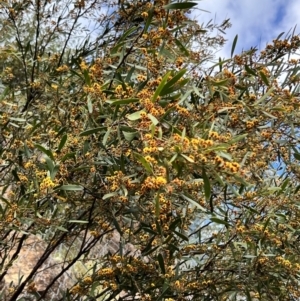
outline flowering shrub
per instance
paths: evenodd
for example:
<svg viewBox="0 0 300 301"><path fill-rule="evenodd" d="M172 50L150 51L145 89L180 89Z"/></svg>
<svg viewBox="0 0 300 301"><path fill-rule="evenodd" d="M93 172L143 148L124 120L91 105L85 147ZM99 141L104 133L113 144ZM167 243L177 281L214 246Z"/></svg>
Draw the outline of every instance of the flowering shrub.
<svg viewBox="0 0 300 301"><path fill-rule="evenodd" d="M299 249L298 245L299 209L297 197L299 189L298 110L298 60L285 58L298 50L300 43L298 35L287 36L283 41L279 37L260 54L255 48L234 57L235 39L231 58L206 67L215 50L224 44L222 35L212 36L213 29L224 30L229 26L228 19L220 26L201 26L188 15L195 3L188 2L170 3L164 0L152 2L121 1L117 4L104 1L8 1L1 2L1 34L6 37L0 49L2 92L0 106L0 175L1 193L0 222L1 282L5 279L26 242L37 236L46 245L28 274L17 282L3 284L2 296L9 300L19 300L26 294L37 300L134 300L204 300L267 299L290 300L299 298ZM41 291L35 285L36 277L44 263L62 250L67 250L59 256L61 267ZM117 249L102 253L93 250L118 232ZM88 39L81 39L88 18L100 26ZM72 279L60 292L50 293L61 277L70 274Z"/></svg>

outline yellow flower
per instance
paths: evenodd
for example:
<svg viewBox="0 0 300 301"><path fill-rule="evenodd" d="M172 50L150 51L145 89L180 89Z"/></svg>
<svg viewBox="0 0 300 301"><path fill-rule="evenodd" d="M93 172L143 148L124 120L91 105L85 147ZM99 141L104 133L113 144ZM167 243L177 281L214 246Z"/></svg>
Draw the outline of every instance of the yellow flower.
<svg viewBox="0 0 300 301"><path fill-rule="evenodd" d="M144 12L140 15L144 18L147 18L148 17L148 13L146 12Z"/></svg>

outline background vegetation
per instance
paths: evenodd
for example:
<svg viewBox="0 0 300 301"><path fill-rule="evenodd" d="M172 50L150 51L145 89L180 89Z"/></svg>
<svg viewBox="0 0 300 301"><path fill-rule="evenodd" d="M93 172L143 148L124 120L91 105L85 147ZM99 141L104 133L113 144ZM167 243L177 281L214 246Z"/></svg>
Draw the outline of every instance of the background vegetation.
<svg viewBox="0 0 300 301"><path fill-rule="evenodd" d="M211 24L201 25L190 17L196 3L191 2L147 1L48 1L44 0L26 1L1 1L0 16L1 45L0 54L1 81L0 122L0 179L1 186L0 227L0 276L3 300L108 300L219 300L296 300L300 297L299 284L299 154L298 143L299 135L298 60L290 57L298 51L300 43L299 35L279 36L261 52L253 48L238 55L234 53L237 38L233 41L231 58L210 63L215 53L225 42L222 34L230 24L228 19L218 26ZM25 252L36 255L34 264L27 268ZM19 272L15 272L15 266L22 253L25 258ZM17 280L10 282L12 273L18 274ZM216 28L220 35L211 34Z"/></svg>

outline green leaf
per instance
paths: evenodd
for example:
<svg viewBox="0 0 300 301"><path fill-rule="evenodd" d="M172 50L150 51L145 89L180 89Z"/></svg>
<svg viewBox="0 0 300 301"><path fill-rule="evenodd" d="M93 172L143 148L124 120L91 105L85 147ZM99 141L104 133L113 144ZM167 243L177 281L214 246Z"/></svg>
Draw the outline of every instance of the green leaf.
<svg viewBox="0 0 300 301"><path fill-rule="evenodd" d="M125 38L127 37L136 30L137 30L138 27L136 26L132 26L134 27L129 28L122 36L120 39L120 41L127 39Z"/></svg>
<svg viewBox="0 0 300 301"><path fill-rule="evenodd" d="M211 187L209 179L206 174L205 170L203 168L202 175L204 183L204 188L205 196L206 200L210 200L211 194Z"/></svg>
<svg viewBox="0 0 300 301"><path fill-rule="evenodd" d="M187 193L183 194L180 194L180 198L181 197L191 203L191 204L199 209L204 212L207 212L207 210L198 203L192 199L191 195L190 197Z"/></svg>
<svg viewBox="0 0 300 301"><path fill-rule="evenodd" d="M159 196L158 194L155 198L155 214L157 218L159 218L160 212L160 205Z"/></svg>
<svg viewBox="0 0 300 301"><path fill-rule="evenodd" d="M129 132L125 131L122 131L122 132L124 136L125 140L130 142L131 141L136 137L138 136L138 132L136 131Z"/></svg>
<svg viewBox="0 0 300 301"><path fill-rule="evenodd" d="M144 29L144 32L148 32L147 31L151 23L153 16L154 9L153 7L148 11L148 15Z"/></svg>
<svg viewBox="0 0 300 301"><path fill-rule="evenodd" d="M224 79L226 80L212 81L214 80L209 81L211 82L213 86L221 86L219 87L224 86L226 86L228 82L228 79Z"/></svg>
<svg viewBox="0 0 300 301"><path fill-rule="evenodd" d="M82 191L83 189L84 188L80 185L75 185L69 184L71 185L63 185L57 188L57 189L61 190L70 191Z"/></svg>
<svg viewBox="0 0 300 301"><path fill-rule="evenodd" d="M135 70L135 66L132 66L128 73L127 73L125 81L126 83L130 83L132 76Z"/></svg>
<svg viewBox="0 0 300 301"><path fill-rule="evenodd" d="M248 136L248 134L241 134L243 135L239 135L235 137L231 140L228 142L231 144L235 143L242 140Z"/></svg>
<svg viewBox="0 0 300 301"><path fill-rule="evenodd" d="M52 181L53 181L56 175L59 170L60 165L59 167L59 165L55 165L50 172L50 176Z"/></svg>
<svg viewBox="0 0 300 301"><path fill-rule="evenodd" d="M51 151L46 149L42 146L42 145L38 144L33 145L38 149L45 154L54 161L55 161L54 157Z"/></svg>
<svg viewBox="0 0 300 301"><path fill-rule="evenodd" d="M229 154L225 152L221 151L217 151L216 154L230 161L232 160L232 156Z"/></svg>
<svg viewBox="0 0 300 301"><path fill-rule="evenodd" d="M6 94L7 96L10 90L10 88L8 85L4 90L2 94L0 96L0 101L4 99L6 96Z"/></svg>
<svg viewBox="0 0 300 301"><path fill-rule="evenodd" d="M77 220L70 220L67 222L72 223L82 223L87 224L88 222L89 221Z"/></svg>
<svg viewBox="0 0 300 301"><path fill-rule="evenodd" d="M263 114L273 119L276 119L279 118L265 111L262 111Z"/></svg>
<svg viewBox="0 0 300 301"><path fill-rule="evenodd" d="M210 218L211 221L218 224L222 224L228 226L229 226L229 223L227 221L217 218L214 217Z"/></svg>
<svg viewBox="0 0 300 301"><path fill-rule="evenodd" d="M141 113L146 111L142 110L139 110L141 111L137 111L127 116L126 115L127 119L128 119L132 121L133 121L137 120L141 118Z"/></svg>
<svg viewBox="0 0 300 301"><path fill-rule="evenodd" d="M55 166L53 161L47 156L44 157L44 158L48 167L49 172L50 170L50 174L51 174L54 168L54 166Z"/></svg>
<svg viewBox="0 0 300 301"><path fill-rule="evenodd" d="M156 117L149 113L147 115L154 125L156 126L159 122Z"/></svg>
<svg viewBox="0 0 300 301"><path fill-rule="evenodd" d="M64 232L69 232L67 229L61 226L57 226L56 229L57 229ZM69 220L69 222L70 222L70 221Z"/></svg>
<svg viewBox="0 0 300 301"><path fill-rule="evenodd" d="M93 111L93 106L92 101L90 95L88 95L87 99L87 103L88 111L91 115Z"/></svg>
<svg viewBox="0 0 300 301"><path fill-rule="evenodd" d="M118 192L110 192L112 193L108 193L104 195L103 195L102 199L105 200L118 195Z"/></svg>
<svg viewBox="0 0 300 301"><path fill-rule="evenodd" d="M87 70L86 68L83 72L84 77L85 81L85 82L89 87L91 84L89 72L88 68Z"/></svg>
<svg viewBox="0 0 300 301"><path fill-rule="evenodd" d="M261 78L264 83L268 86L270 85L268 80L265 74L261 71L259 73Z"/></svg>
<svg viewBox="0 0 300 301"><path fill-rule="evenodd" d="M144 251L143 249L142 255L145 256L146 256L152 253L160 247L161 246L155 246L155 247L151 249L151 244L149 244L150 248L149 250L147 246L145 249Z"/></svg>
<svg viewBox="0 0 300 301"><path fill-rule="evenodd" d="M116 46L112 48L111 53L112 55L117 53L120 47L126 44L127 41L125 40L126 41L122 41L116 45Z"/></svg>
<svg viewBox="0 0 300 301"><path fill-rule="evenodd" d="M146 70L148 69L142 66L128 63L125 64L132 67L133 67L138 70L144 71L148 71Z"/></svg>
<svg viewBox="0 0 300 301"><path fill-rule="evenodd" d="M72 153L67 153L66 156L65 154L61 160L61 162L63 162L67 160L72 158L72 159L76 160L76 153L74 152L70 152Z"/></svg>
<svg viewBox="0 0 300 301"><path fill-rule="evenodd" d="M193 159L183 154L180 155L186 160L191 163L195 163Z"/></svg>
<svg viewBox="0 0 300 301"><path fill-rule="evenodd" d="M187 56L189 56L189 52L185 46L177 39L175 39L175 42L176 44L183 53Z"/></svg>
<svg viewBox="0 0 300 301"><path fill-rule="evenodd" d="M61 150L64 146L67 140L67 134L63 135L63 136L60 142L58 147L58 151L62 151Z"/></svg>
<svg viewBox="0 0 300 301"><path fill-rule="evenodd" d="M9 117L9 121L10 120L18 122L26 122L26 119L22 118Z"/></svg>
<svg viewBox="0 0 300 301"><path fill-rule="evenodd" d="M164 274L165 274L166 271L165 270L164 258L163 258L162 254L159 254L157 257L158 262L161 270L163 275Z"/></svg>
<svg viewBox="0 0 300 301"><path fill-rule="evenodd" d="M126 105L126 104L138 102L140 100L137 98L131 98L127 99L111 99L106 101L106 102L111 104L112 106L121 105Z"/></svg>
<svg viewBox="0 0 300 301"><path fill-rule="evenodd" d="M298 153L294 153L294 155L295 159L300 160L300 154Z"/></svg>
<svg viewBox="0 0 300 301"><path fill-rule="evenodd" d="M185 235L179 232L174 230L173 232L183 240L188 241L189 241L189 238Z"/></svg>
<svg viewBox="0 0 300 301"><path fill-rule="evenodd" d="M256 71L252 69L247 65L245 65L245 69L249 75L250 74L254 76L257 76L256 72L254 72Z"/></svg>
<svg viewBox="0 0 300 301"><path fill-rule="evenodd" d="M266 93L258 100L253 104L255 106L259 104L265 100L266 100L266 98L270 96L270 95L273 91L275 87L274 86L270 88L267 92L268 93Z"/></svg>
<svg viewBox="0 0 300 301"><path fill-rule="evenodd" d="M197 3L193 2L183 2L179 3L172 3L164 6L165 9L189 9L197 5Z"/></svg>
<svg viewBox="0 0 300 301"><path fill-rule="evenodd" d="M238 35L236 35L233 41L232 47L231 50L231 59L232 57L237 43L238 37Z"/></svg>
<svg viewBox="0 0 300 301"><path fill-rule="evenodd" d="M98 128L89 129L85 131L80 133L79 136L86 136L96 133L100 131L105 130L108 128L106 127L96 127Z"/></svg>
<svg viewBox="0 0 300 301"><path fill-rule="evenodd" d="M152 168L149 163L150 162L147 162L145 158L141 155L135 152L133 153L136 158L143 166L148 173L153 174L153 172Z"/></svg>
<svg viewBox="0 0 300 301"><path fill-rule="evenodd" d="M161 82L157 88L152 98L152 102L155 102L158 97L159 96L167 81L169 77L171 72L170 71L166 73L164 77L163 77Z"/></svg>
<svg viewBox="0 0 300 301"><path fill-rule="evenodd" d="M178 82L181 77L185 74L187 70L185 69L180 70L171 80L170 80L166 83L162 90L160 94L160 96L165 96L163 95L170 94L168 90L171 87ZM166 92L167 90L167 93Z"/></svg>
<svg viewBox="0 0 300 301"><path fill-rule="evenodd" d="M123 235L123 231L122 231L121 227L118 222L114 215L112 213L112 221L114 225L115 226L117 231L119 232L121 236Z"/></svg>
<svg viewBox="0 0 300 301"><path fill-rule="evenodd" d="M112 129L112 127L109 127L106 132L103 138L102 143L104 146L106 145L110 134Z"/></svg>

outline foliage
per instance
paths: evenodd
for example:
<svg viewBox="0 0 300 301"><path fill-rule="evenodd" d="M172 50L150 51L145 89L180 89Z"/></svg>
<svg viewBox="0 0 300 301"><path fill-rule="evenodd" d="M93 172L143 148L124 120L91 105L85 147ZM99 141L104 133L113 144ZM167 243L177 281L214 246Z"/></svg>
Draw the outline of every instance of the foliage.
<svg viewBox="0 0 300 301"><path fill-rule="evenodd" d="M188 15L194 4L190 2L172 3L160 0L154 2L128 1L111 2L81 0L77 2L36 0L38 1L1 1L1 33L3 38L0 57L2 88L0 107L1 141L0 160L2 199L0 208L1 262L0 280L5 279L19 253L32 236L40 237L48 246L29 274L11 287L7 283L2 293L9 300L20 300L25 291L37 300L47 299L55 283L63 275L88 262L90 267L73 277L77 282L58 294L55 300L113 300L118 296L151 300L292 300L299 298L299 208L298 197L299 185L298 110L298 60L289 58L300 46L299 36L292 34L282 40L280 36L261 53L254 49L233 56L237 38L233 42L231 59L221 60L211 67L207 67L216 49L223 45L225 39L220 35L213 37L211 32L216 28L222 32L229 26L228 19L220 27L209 24L201 26ZM63 247L68 250L61 268L43 291L36 290L34 280L42 265ZM92 255L94 247L115 232L120 234L118 252ZM127 254L125 247L133 245L136 253ZM100 24L92 34L90 24ZM91 32L86 39L80 37L82 32ZM87 25L87 20L95 21Z"/></svg>

